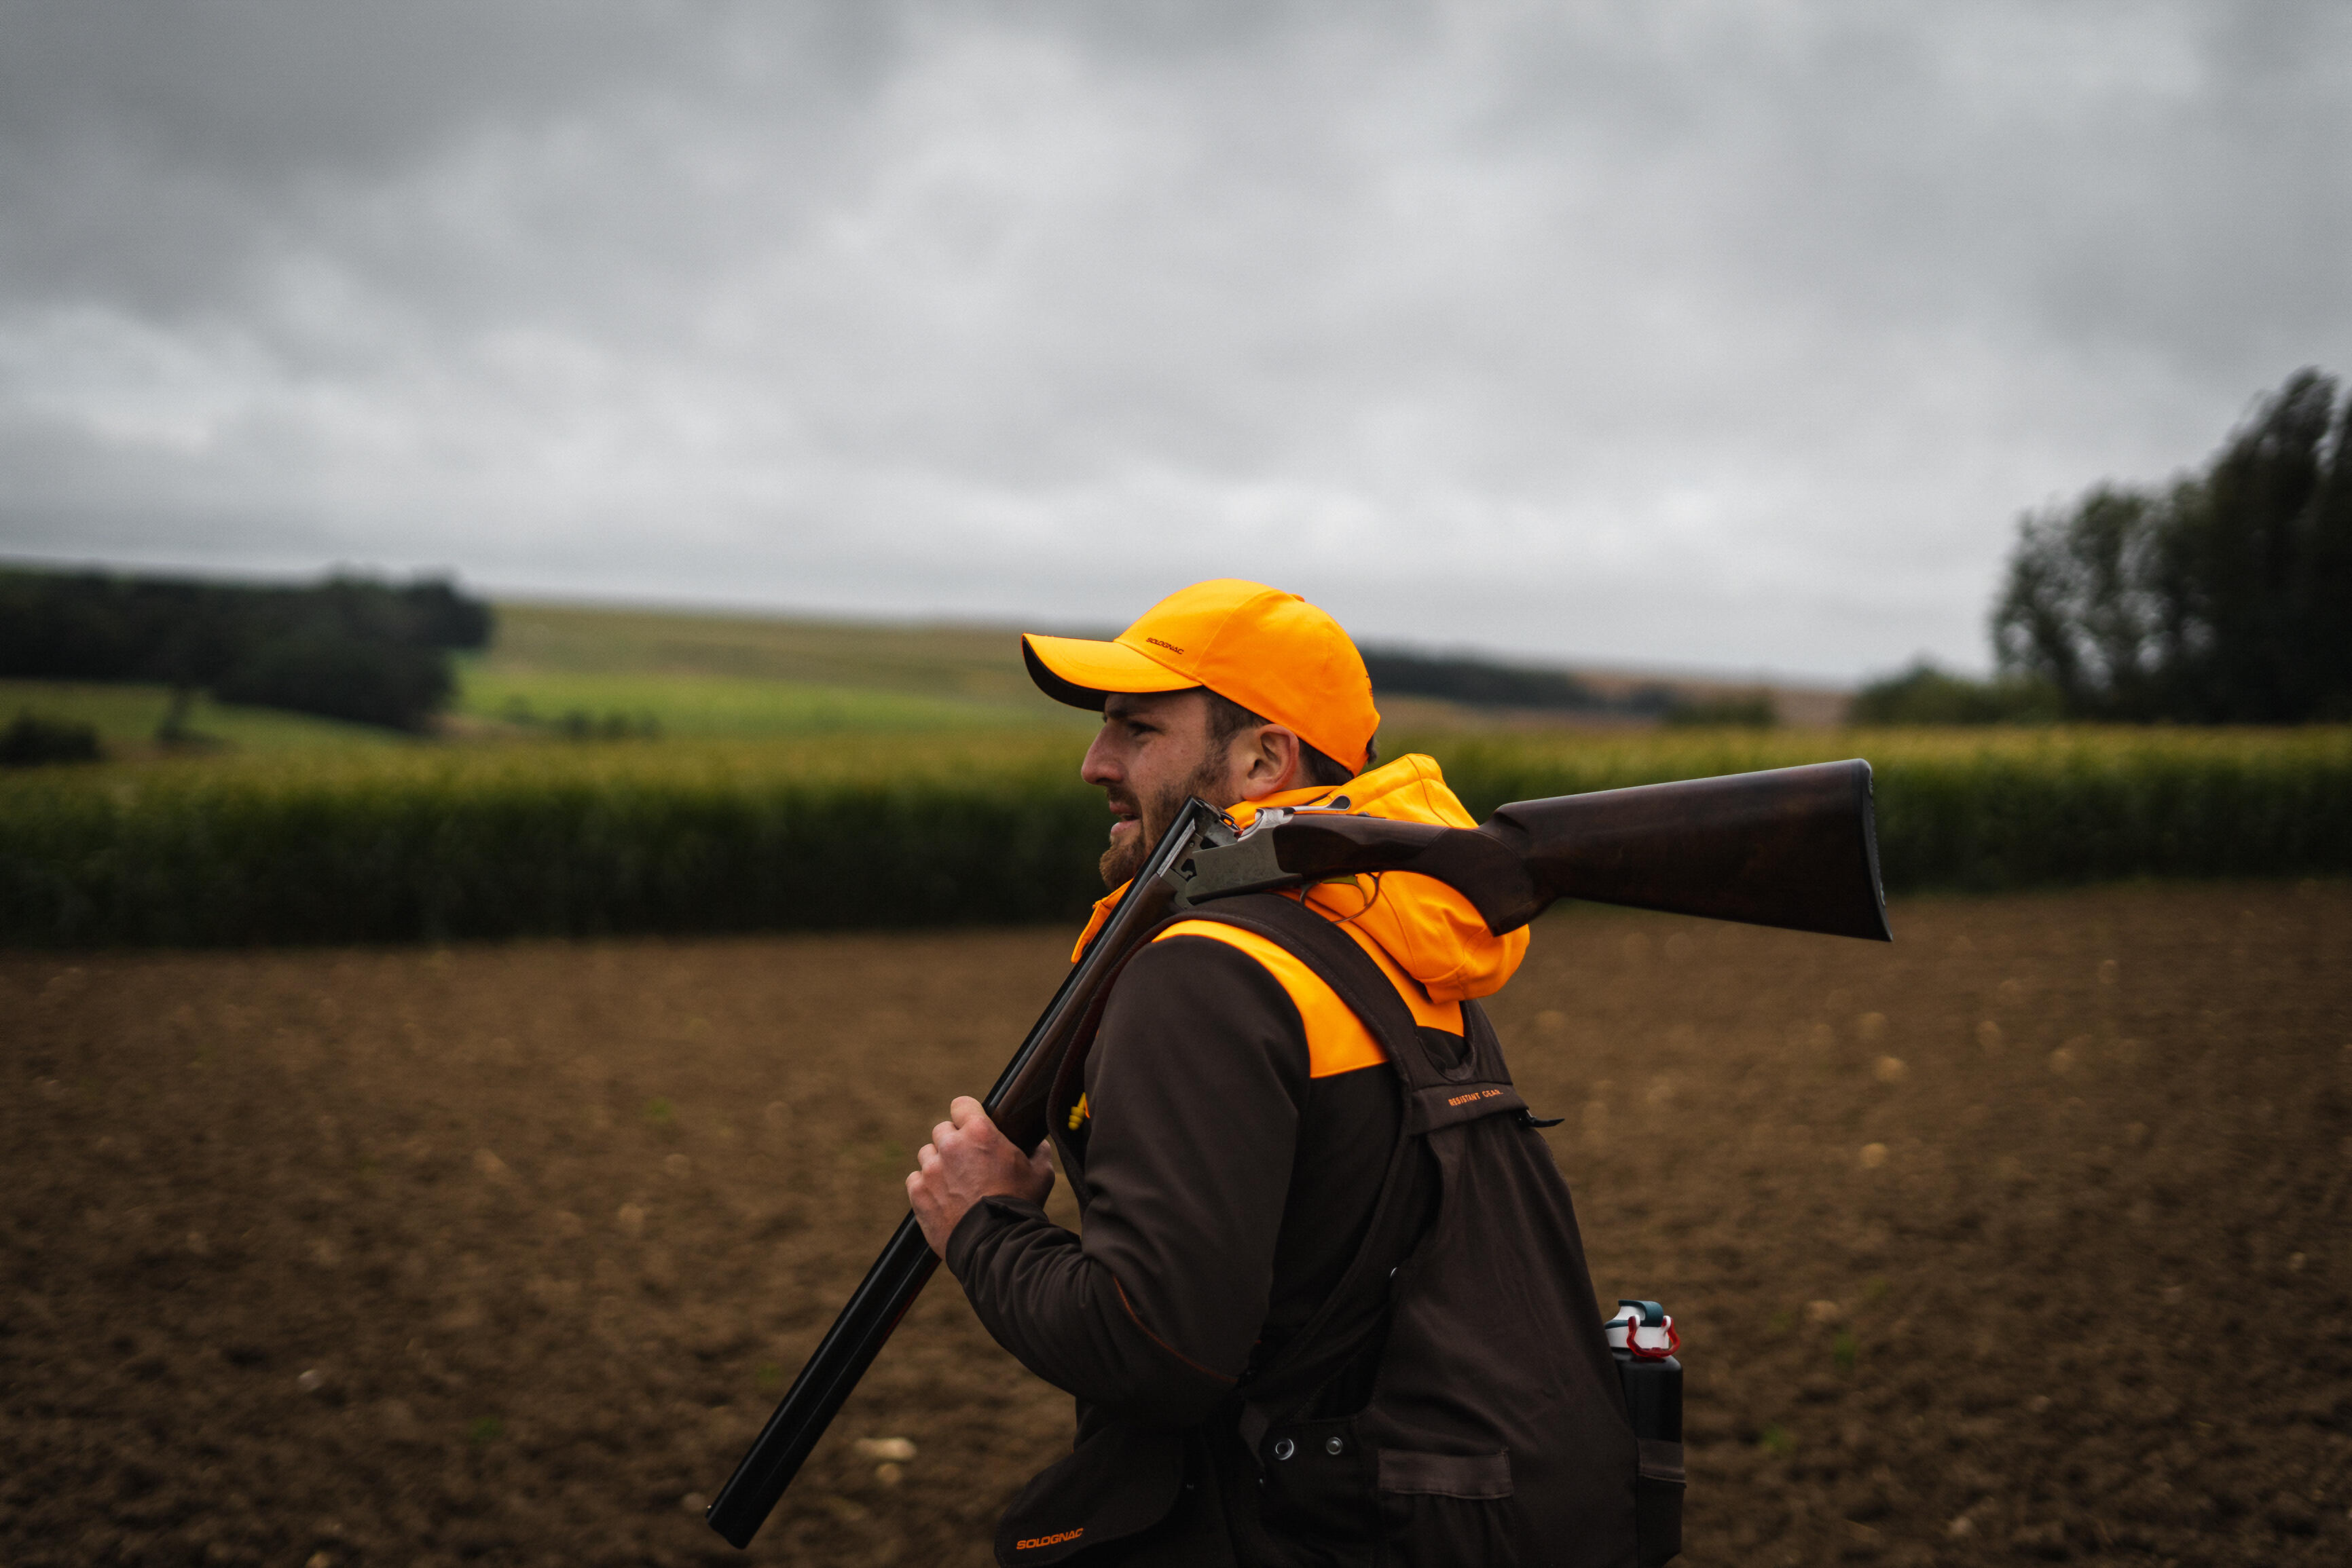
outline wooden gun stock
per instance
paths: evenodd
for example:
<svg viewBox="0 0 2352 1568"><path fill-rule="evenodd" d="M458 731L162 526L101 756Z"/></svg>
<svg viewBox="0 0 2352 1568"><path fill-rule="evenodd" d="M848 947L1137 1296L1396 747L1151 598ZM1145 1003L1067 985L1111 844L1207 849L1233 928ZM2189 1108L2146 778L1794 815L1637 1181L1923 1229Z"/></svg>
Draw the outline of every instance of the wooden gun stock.
<svg viewBox="0 0 2352 1568"><path fill-rule="evenodd" d="M1320 811L1283 812L1226 847L1203 848L1187 868L1186 902L1395 869L1429 875L1464 893L1497 936L1526 924L1558 899L1569 898L1874 940L1890 940L1877 867L1869 765L1852 760L1506 804L1475 831Z"/></svg>
<svg viewBox="0 0 2352 1568"><path fill-rule="evenodd" d="M1496 935L1522 926L1558 899L1570 898L1813 932L1890 941L1878 875L1868 763L1854 760L1507 804L1475 831L1330 812L1267 810L1238 836L1221 811L1195 799L1180 812L1085 956L1072 969L982 1103L1016 1147L1040 1143L1051 1075L1127 955L1169 914L1213 898L1394 870L1431 875L1465 894ZM711 1527L738 1548L747 1546L937 1266L911 1215L903 1221L706 1513Z"/></svg>

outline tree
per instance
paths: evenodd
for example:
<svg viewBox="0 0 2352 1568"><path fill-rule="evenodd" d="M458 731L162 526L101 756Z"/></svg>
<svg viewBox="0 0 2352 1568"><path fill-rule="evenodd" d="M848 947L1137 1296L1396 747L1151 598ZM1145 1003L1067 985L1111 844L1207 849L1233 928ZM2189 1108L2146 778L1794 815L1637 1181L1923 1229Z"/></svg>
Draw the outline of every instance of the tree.
<svg viewBox="0 0 2352 1568"><path fill-rule="evenodd" d="M2341 706L2351 694L2343 677L2346 643L2352 636L2352 583L2345 579L2344 559L2352 517L2347 429L2332 416L2335 383L2314 371L2299 373L2222 452L2201 484L2184 492L2173 524L2165 588L2179 606L2180 701L2188 712L2254 722L2295 722ZM2346 400L2345 420L2352 423L2352 399Z"/></svg>
<svg viewBox="0 0 2352 1568"><path fill-rule="evenodd" d="M2257 408L2201 473L2157 492L2099 485L2069 510L2025 517L1992 622L1996 654L2005 672L2049 682L2070 716L2132 721L2289 723L2352 716L2352 397L2336 413L2335 381L2305 369Z"/></svg>
<svg viewBox="0 0 2352 1568"><path fill-rule="evenodd" d="M2067 712L2073 716L2143 720L2158 716L2167 658L2167 605L2158 589L2166 532L2163 500L2103 485L2089 492L2072 512L2030 516L2022 521L2005 592L1995 614L1996 656L2003 670L2042 678L2057 690Z"/></svg>

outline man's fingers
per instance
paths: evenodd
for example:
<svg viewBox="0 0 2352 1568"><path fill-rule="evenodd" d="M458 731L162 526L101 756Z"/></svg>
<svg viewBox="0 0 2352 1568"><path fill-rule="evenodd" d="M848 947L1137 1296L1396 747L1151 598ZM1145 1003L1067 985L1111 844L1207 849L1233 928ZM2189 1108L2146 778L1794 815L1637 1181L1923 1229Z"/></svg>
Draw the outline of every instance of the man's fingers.
<svg viewBox="0 0 2352 1568"><path fill-rule="evenodd" d="M934 1252L943 1249L946 1237L975 1201L998 1194L1042 1200L1052 1186L1054 1176L1046 1145L1024 1152L1006 1140L976 1098L958 1096L950 1104L950 1119L933 1127L933 1141L917 1151L918 1170L906 1177L909 1199ZM1025 1180L1020 1167L1024 1162L1029 1167Z"/></svg>

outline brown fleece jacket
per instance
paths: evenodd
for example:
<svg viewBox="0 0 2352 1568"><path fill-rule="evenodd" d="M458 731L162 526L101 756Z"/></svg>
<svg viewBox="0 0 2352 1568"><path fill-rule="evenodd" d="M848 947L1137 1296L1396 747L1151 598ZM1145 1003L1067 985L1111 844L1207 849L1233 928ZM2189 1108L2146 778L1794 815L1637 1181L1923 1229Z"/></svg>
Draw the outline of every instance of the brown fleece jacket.
<svg viewBox="0 0 2352 1568"><path fill-rule="evenodd" d="M1140 950L1116 985L1083 1077L1089 1116L1059 1142L1080 1207L1084 1238L1055 1226L1036 1206L994 1197L972 1208L951 1236L945 1258L989 1332L1034 1374L1078 1397L1082 1439L1103 1419L1120 1418L1171 1428L1204 1419L1254 1363L1262 1365L1326 1296L1357 1251L1399 1130L1399 1092L1385 1063L1313 1078L1302 1016L1281 983L1251 956L1223 942L1176 934Z"/></svg>

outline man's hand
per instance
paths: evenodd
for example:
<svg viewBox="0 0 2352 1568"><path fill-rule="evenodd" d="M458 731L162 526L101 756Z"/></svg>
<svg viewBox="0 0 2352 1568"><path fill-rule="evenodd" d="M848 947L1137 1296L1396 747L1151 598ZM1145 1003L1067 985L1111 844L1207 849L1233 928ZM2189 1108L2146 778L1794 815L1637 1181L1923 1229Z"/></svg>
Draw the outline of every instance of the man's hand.
<svg viewBox="0 0 2352 1568"><path fill-rule="evenodd" d="M1054 1175L1045 1144L1025 1155L1007 1141L975 1099L958 1096L950 1106L950 1120L935 1126L932 1142L918 1152L919 1169L906 1179L910 1204L930 1249L943 1258L949 1238L970 1208L983 1197L1002 1195L1041 1204L1053 1186Z"/></svg>

